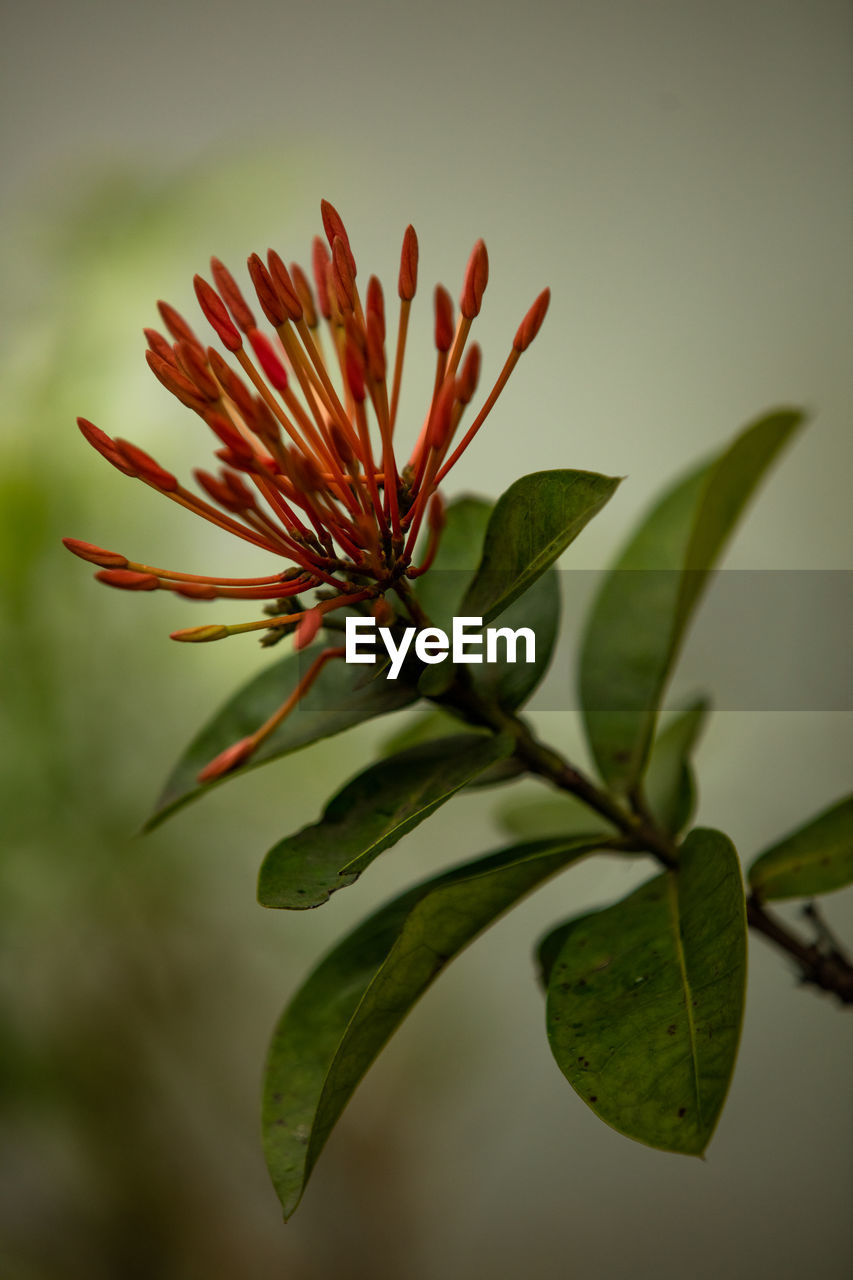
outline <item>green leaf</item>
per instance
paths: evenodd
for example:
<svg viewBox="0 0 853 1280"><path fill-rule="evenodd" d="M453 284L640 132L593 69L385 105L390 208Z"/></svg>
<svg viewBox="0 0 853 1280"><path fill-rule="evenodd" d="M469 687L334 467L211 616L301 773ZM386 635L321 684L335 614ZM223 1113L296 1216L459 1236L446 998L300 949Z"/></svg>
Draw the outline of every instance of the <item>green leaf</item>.
<svg viewBox="0 0 853 1280"><path fill-rule="evenodd" d="M361 1078L414 1004L454 956L517 901L549 877L595 849L595 838L533 843L506 848L430 880L401 895L365 921L334 948L294 996L276 1028L268 1058L264 1088L263 1125L267 1163L287 1219L293 1213L324 1144Z"/></svg>
<svg viewBox="0 0 853 1280"><path fill-rule="evenodd" d="M232 777L377 716L401 709L417 700L417 692L402 680L389 681L384 675L372 676L366 665L350 666L339 660L328 662L302 701L242 768L206 786L197 782L198 772L224 749L257 729L285 700L322 646L317 645L272 664L232 696L195 737L171 774L145 828L149 831L177 810Z"/></svg>
<svg viewBox="0 0 853 1280"><path fill-rule="evenodd" d="M588 808L578 799L567 794L553 795L539 787L539 798L529 797L512 801L502 806L496 815L500 824L508 834L525 839L555 838L593 830L599 830L611 836L617 832L604 818Z"/></svg>
<svg viewBox="0 0 853 1280"><path fill-rule="evenodd" d="M486 624L501 614L551 566L597 512L604 506L620 483L619 479L583 471L554 470L533 473L519 478L498 500L487 527L482 558L474 578L460 606L460 613L483 618Z"/></svg>
<svg viewBox="0 0 853 1280"><path fill-rule="evenodd" d="M645 766L663 693L679 652L687 626L707 583L709 574L750 497L770 464L804 418L799 411L781 410L763 417L744 430L720 456L688 475L665 494L637 530L598 592L583 641L580 666L580 692L587 734L601 774L612 788L628 792L639 782Z"/></svg>
<svg viewBox="0 0 853 1280"><path fill-rule="evenodd" d="M708 714L709 706L707 700L699 699L670 721L656 737L651 753L644 785L644 793L647 806L659 825L673 836L678 835L689 823L694 813L696 801L696 787L690 757Z"/></svg>
<svg viewBox="0 0 853 1280"><path fill-rule="evenodd" d="M382 743L381 750L383 757L393 757L412 747L459 732L465 723L462 719L439 707L433 707L423 713L418 712L412 720ZM471 731L480 733L484 736L490 736L490 729L471 726Z"/></svg>
<svg viewBox="0 0 853 1280"><path fill-rule="evenodd" d="M763 853L753 862L748 875L750 885L757 897L767 900L814 896L832 891L853 883L853 794L820 814L806 825Z"/></svg>
<svg viewBox="0 0 853 1280"><path fill-rule="evenodd" d="M689 822L695 803L695 785L688 759L708 711L707 701L699 700L674 719L657 737L651 754L645 788L646 804L660 825L671 834L677 835ZM526 839L538 839L598 828L611 833L615 830L606 820L586 807L578 798L567 794L553 795L540 789L538 797L530 796L507 803L498 812L498 820L508 833Z"/></svg>
<svg viewBox="0 0 853 1280"><path fill-rule="evenodd" d="M510 754L514 743L510 736L465 734L417 745L389 760L381 760L354 778L328 803L320 822L278 842L267 854L259 874L258 901L268 908L302 909L322 905L334 891L352 884L369 864L453 796L468 780Z"/></svg>
<svg viewBox="0 0 853 1280"><path fill-rule="evenodd" d="M542 679L549 665L559 628L560 604L558 575L552 570L542 575L496 619L500 626L516 630L521 627L530 627L536 636L535 661L529 664L521 660L511 663L506 660L503 642L499 644L499 662L475 664L466 669L479 693L499 702L506 709L513 710L522 705ZM449 505L437 556L429 572L416 581L415 589L422 607L433 623L450 633L454 616L467 614L463 600L470 585L472 572L479 562L493 504L477 498L465 497ZM449 659L426 668L419 682L419 691L426 697L439 697L452 680L453 664Z"/></svg>
<svg viewBox="0 0 853 1280"><path fill-rule="evenodd" d="M579 1095L608 1124L633 1139L664 1150L699 1155L705 1150L717 1123L732 1076L741 1029L746 973L746 922L744 897L737 855L730 841L719 832L697 828L685 840L678 869L663 873L614 906L570 922L541 944L540 961L548 975L547 1024L549 1040L557 1063Z"/></svg>
<svg viewBox="0 0 853 1280"><path fill-rule="evenodd" d="M467 723L440 707L436 707L420 715L382 744L381 752L384 757L390 757L419 743L426 742L458 732L461 725ZM466 788L474 789L498 785L516 778L526 771L523 763L513 756L499 761L465 783ZM467 725L472 732L488 736L492 731L480 726ZM588 822L584 830L591 829Z"/></svg>

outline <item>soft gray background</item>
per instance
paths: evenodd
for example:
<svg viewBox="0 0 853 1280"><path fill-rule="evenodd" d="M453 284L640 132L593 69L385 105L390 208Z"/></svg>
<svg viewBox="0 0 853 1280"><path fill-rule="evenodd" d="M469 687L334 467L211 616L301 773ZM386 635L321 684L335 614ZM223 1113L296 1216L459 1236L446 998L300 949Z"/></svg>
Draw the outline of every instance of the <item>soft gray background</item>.
<svg viewBox="0 0 853 1280"><path fill-rule="evenodd" d="M421 237L423 298L439 278L456 292L472 240L486 238L493 270L479 329L488 374L497 370L522 311L546 282L553 288L552 314L452 486L496 494L521 470L568 465L627 475L617 499L571 552L574 567L600 568L659 483L773 403L806 404L815 420L774 474L726 562L747 569L851 568L853 198L850 5L833 0L479 4L98 3L6 5L0 85L5 133L0 171L13 410L1 441L6 468L37 468L60 530L152 560L167 553L184 568L238 556L82 452L71 421L79 411L185 469L199 461L198 438L144 376L138 334L160 294L189 307L191 274L215 251L236 263L271 242L304 262L324 195L344 212L363 273L376 269L392 290L403 226L413 220ZM596 863L540 894L457 963L412 1018L356 1098L292 1226L282 1228L260 1164L254 1114L258 1066L277 1008L328 940L403 883L499 842L487 800L461 800L321 913L283 918L253 906L254 866L281 829L313 819L327 790L358 767L385 729L373 729L225 790L146 845L129 841L164 768L214 702L262 661L254 648L170 649L164 633L185 621L168 602L98 594L80 565L57 558L51 532L42 567L64 607L63 645L46 644L57 617L33 612L45 650L41 681L55 680L60 723L48 737L42 708L11 736L9 777L43 759L67 784L71 816L84 804L68 770L98 756L98 780L81 783L90 825L122 794L94 878L81 835L48 895L30 881L57 841L20 823L12 884L22 908L12 950L46 1005L64 991L90 1013L65 945L85 970L96 1012L106 969L125 974L111 1016L90 1016L92 1044L111 1040L117 1011L138 1019L138 1035L96 1079L106 1113L119 1104L127 1053L145 1051L146 1121L123 1131L113 1166L71 1126L16 1120L3 1173L11 1275L294 1276L429 1280L489 1277L847 1277L852 1266L851 1019L793 983L783 962L755 941L743 1050L728 1106L706 1162L680 1160L633 1145L601 1126L563 1083L545 1045L529 945L555 918L629 889L631 874ZM746 857L849 786L853 726L849 712L728 713L718 716L701 747L702 821L726 827ZM175 1135L126 1224L101 1210L110 1177L129 1182L153 1133ZM422 305L411 343L405 402L416 422L430 380L427 307ZM162 877L164 902L186 889L188 906L139 914L136 877ZM578 754L577 726L544 712L540 727ZM50 769L34 770L27 813L49 810ZM850 893L828 901L827 916L850 938ZM108 737L85 729L98 708ZM143 1241L166 1241L148 1264Z"/></svg>

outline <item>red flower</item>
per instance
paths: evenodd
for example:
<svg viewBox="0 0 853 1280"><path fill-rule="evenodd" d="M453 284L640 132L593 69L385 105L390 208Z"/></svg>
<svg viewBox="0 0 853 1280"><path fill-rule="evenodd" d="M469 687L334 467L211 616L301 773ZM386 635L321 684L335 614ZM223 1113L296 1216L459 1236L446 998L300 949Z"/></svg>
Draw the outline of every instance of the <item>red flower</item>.
<svg viewBox="0 0 853 1280"><path fill-rule="evenodd" d="M276 334L262 332L234 277L218 259L211 259L213 285L196 275L195 290L201 309L241 373L213 347L205 348L182 316L166 303L157 304L171 341L158 330L146 329L148 363L162 385L205 420L216 438L220 473L194 472L202 496L191 491L134 444L108 436L82 417L77 421L84 436L112 465L214 524L286 561L289 566L261 577L232 579L153 568L75 539L63 540L71 552L102 567L95 577L109 585L135 591L166 590L195 599L231 598L274 601L271 617L232 626L214 624L173 632L174 640L202 642L262 628L268 643L293 626L296 649L311 643L328 612L368 600L379 601L395 584L425 572L435 555L443 522L439 485L479 430L521 355L537 333L549 304L549 290L541 292L519 327L501 373L476 417L451 452L463 412L475 394L480 368L480 348L466 344L488 280L488 256L482 240L471 252L455 323L451 297L441 285L435 291L436 372L432 397L414 447L402 467L394 443L410 308L417 286L418 242L412 226L404 234L398 283L400 310L389 389L384 296L379 280L371 276L362 304L350 240L338 212L324 200L321 210L327 241L315 238L312 259L316 296L297 264L288 269L277 253L249 257L248 269L260 307ZM200 776L211 779L243 762L307 690L325 661L344 652L336 648L322 652L281 710L253 735L221 755ZM307 608L288 606L289 599L321 587L324 599ZM413 562L418 535L426 519L430 534L421 564ZM328 362L318 330L322 317L332 355ZM378 441L370 435L369 409L378 427Z"/></svg>

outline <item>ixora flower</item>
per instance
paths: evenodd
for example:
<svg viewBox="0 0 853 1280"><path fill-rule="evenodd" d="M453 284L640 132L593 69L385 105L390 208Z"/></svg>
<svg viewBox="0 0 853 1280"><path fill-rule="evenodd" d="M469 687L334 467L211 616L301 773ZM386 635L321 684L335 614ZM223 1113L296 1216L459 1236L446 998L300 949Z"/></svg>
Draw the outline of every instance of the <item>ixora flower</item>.
<svg viewBox="0 0 853 1280"><path fill-rule="evenodd" d="M386 593L427 571L435 555L444 521L439 485L479 431L523 352L537 334L549 305L549 290L542 291L523 318L497 380L470 425L454 447L462 415L476 393L481 363L480 348L467 342L488 280L488 256L482 239L472 249L456 319L450 293L439 284L434 293L436 366L433 392L417 439L404 456L395 433L410 311L417 285L418 241L412 225L404 234L398 282L400 307L392 367L387 360L384 294L378 278L371 275L362 304L349 236L335 207L323 200L321 208L326 240L314 238L312 257L314 291L299 265L288 267L276 252L248 258L248 269L260 308L275 333L262 332L236 280L217 258L210 260L213 285L199 275L193 283L201 310L241 373L215 347L206 347L178 311L162 301L157 306L171 341L157 329L146 329L148 364L163 386L204 420L218 442L219 475L200 469L193 472L201 493L193 493L137 445L109 436L83 417L77 420L84 437L112 465L204 519L286 562L286 567L251 579L208 576L156 568L72 538L63 541L72 553L101 567L95 577L110 586L135 591L167 590L192 599L268 600L264 619L233 625L210 624L172 632L175 641L206 642L261 629L268 645L292 630L295 649L309 645L333 610L360 605L387 619ZM344 647L329 647L318 655L286 701L262 726L212 760L198 777L209 781L244 763L305 694L327 661L346 655ZM428 532L421 563L415 563L416 544L424 523ZM378 441L370 432L368 405L378 426ZM315 602L306 606L299 598L316 591Z"/></svg>

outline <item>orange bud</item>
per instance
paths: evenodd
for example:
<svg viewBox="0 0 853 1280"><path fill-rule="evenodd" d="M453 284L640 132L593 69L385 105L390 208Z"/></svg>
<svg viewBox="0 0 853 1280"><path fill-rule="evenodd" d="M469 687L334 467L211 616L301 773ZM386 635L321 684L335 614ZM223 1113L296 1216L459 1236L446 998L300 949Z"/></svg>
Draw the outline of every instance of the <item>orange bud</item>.
<svg viewBox="0 0 853 1280"><path fill-rule="evenodd" d="M239 505L239 509L244 510L256 507L255 498L253 493L235 472L223 469L222 478L224 483L231 495L235 505Z"/></svg>
<svg viewBox="0 0 853 1280"><path fill-rule="evenodd" d="M401 261L398 282L398 292L401 299L405 301L411 301L415 294L417 285L418 259L419 253L417 236L413 226L409 225L404 234L401 255Z"/></svg>
<svg viewBox="0 0 853 1280"><path fill-rule="evenodd" d="M457 385L457 393L459 401L464 405L468 404L475 394L479 379L481 364L481 350L478 344L474 343L469 349L461 369Z"/></svg>
<svg viewBox="0 0 853 1280"><path fill-rule="evenodd" d="M212 781L233 770L244 763L253 753L256 747L254 738L246 737L223 751L197 774L197 781L202 782Z"/></svg>
<svg viewBox="0 0 853 1280"><path fill-rule="evenodd" d="M371 613L379 626L389 626L394 622L395 615L394 611L390 604L383 595L375 601L371 609Z"/></svg>
<svg viewBox="0 0 853 1280"><path fill-rule="evenodd" d="M120 439L115 439L116 448L120 454L134 470L137 475L162 491L167 492L175 492L179 486L175 476L160 466L149 454L130 442Z"/></svg>
<svg viewBox="0 0 853 1280"><path fill-rule="evenodd" d="M333 245L334 280L339 303L342 310L354 311L355 306L355 282L353 273L350 267L346 246L339 236L336 236Z"/></svg>
<svg viewBox="0 0 853 1280"><path fill-rule="evenodd" d="M184 405L198 412L202 412L206 405L205 398L179 369L159 357L154 350L148 349L145 354L149 367L160 383Z"/></svg>
<svg viewBox="0 0 853 1280"><path fill-rule="evenodd" d="M174 340L184 340L199 343L194 332L179 312L169 304L161 300L157 304L158 310L165 325Z"/></svg>
<svg viewBox="0 0 853 1280"><path fill-rule="evenodd" d="M274 250L270 249L267 256L270 277L281 304L285 311L285 318L296 321L302 318L304 305L296 286L282 259ZM313 315L313 301L310 310ZM308 288L306 280L304 287Z"/></svg>
<svg viewBox="0 0 853 1280"><path fill-rule="evenodd" d="M266 318L273 326L277 327L284 323L289 317L287 309L283 305L269 272L258 254L254 253L248 259L248 269L260 304Z"/></svg>
<svg viewBox="0 0 853 1280"><path fill-rule="evenodd" d="M243 509L236 508L225 484L205 470L200 468L193 471L193 476L198 484L212 500L226 509L234 511Z"/></svg>
<svg viewBox="0 0 853 1280"><path fill-rule="evenodd" d="M250 328L247 332L251 345L267 379L276 390L284 393L288 384L288 374L267 336L254 328Z"/></svg>
<svg viewBox="0 0 853 1280"><path fill-rule="evenodd" d="M292 446L288 451L288 466L290 478L298 490L306 494L316 492L324 487L322 474L313 458L309 455L302 453Z"/></svg>
<svg viewBox="0 0 853 1280"><path fill-rule="evenodd" d="M213 256L210 261L211 270L216 288L230 311L237 326L245 332L255 327L255 319L234 277L221 261Z"/></svg>
<svg viewBox="0 0 853 1280"><path fill-rule="evenodd" d="M516 351L523 352L535 338L542 324L550 302L550 289L546 288L539 294L522 321L513 340L513 346Z"/></svg>
<svg viewBox="0 0 853 1280"><path fill-rule="evenodd" d="M221 625L211 624L209 625L175 631L169 635L171 639L184 642L201 643L212 641L227 637L229 633L228 628Z"/></svg>
<svg viewBox="0 0 853 1280"><path fill-rule="evenodd" d="M481 239L476 242L468 262L460 305L463 316L467 319L472 319L478 315L481 308L482 299L488 280L488 257L485 242Z"/></svg>
<svg viewBox="0 0 853 1280"><path fill-rule="evenodd" d="M140 591L149 591L158 589L160 584L158 578L152 574L136 572L128 569L103 569L94 575L97 580L107 585L122 589Z"/></svg>
<svg viewBox="0 0 853 1280"><path fill-rule="evenodd" d="M437 449L441 449L448 439L452 426L452 411L456 396L456 382L453 377L449 377L443 382L430 418L427 434L427 446Z"/></svg>
<svg viewBox="0 0 853 1280"><path fill-rule="evenodd" d="M305 321L309 329L314 329L318 323L318 316L309 282L304 272L298 264L292 263L290 272L303 312Z"/></svg>
<svg viewBox="0 0 853 1280"><path fill-rule="evenodd" d="M199 274L194 279L195 292L200 306L205 316L227 349L233 352L241 349L243 344L239 332L232 322L224 304L218 294Z"/></svg>
<svg viewBox="0 0 853 1280"><path fill-rule="evenodd" d="M365 379L365 367L364 358L355 341L350 337L347 342L345 357L345 366L347 383L354 399L362 404L366 398Z"/></svg>
<svg viewBox="0 0 853 1280"><path fill-rule="evenodd" d="M448 352L453 342L454 332L453 303L450 294L440 283L435 289L434 301L435 305L435 344L438 352Z"/></svg>
<svg viewBox="0 0 853 1280"><path fill-rule="evenodd" d="M63 545L75 555L84 560L105 567L119 569L126 568L128 563L127 558L119 554L98 547L83 541L70 538L62 538Z"/></svg>
<svg viewBox="0 0 853 1280"><path fill-rule="evenodd" d="M444 500L437 491L432 497L429 507L428 516L428 520L429 526L434 532L439 533L444 529L446 522L446 514Z"/></svg>
<svg viewBox="0 0 853 1280"><path fill-rule="evenodd" d="M137 472L122 455L111 438L89 421L81 417L77 417L77 425L89 444L99 452L104 458L125 475L136 478Z"/></svg>
<svg viewBox="0 0 853 1280"><path fill-rule="evenodd" d="M249 419L252 415L254 402L252 395L245 383L242 379L221 356L214 348L208 348L208 358L212 372L219 381L228 397L233 401L242 417Z"/></svg>
<svg viewBox="0 0 853 1280"><path fill-rule="evenodd" d="M309 645L315 638L322 624L323 615L319 607L315 607L307 611L295 630L293 647L295 651L300 651Z"/></svg>
<svg viewBox="0 0 853 1280"><path fill-rule="evenodd" d="M162 360L176 368L177 364L176 357L171 345L167 340L158 330L151 328L145 328L144 333L149 346Z"/></svg>
<svg viewBox="0 0 853 1280"><path fill-rule="evenodd" d="M204 350L192 343L181 341L176 344L176 351L180 365L189 380L207 401L213 403L219 400L221 396L221 388L209 372L207 359Z"/></svg>
<svg viewBox="0 0 853 1280"><path fill-rule="evenodd" d="M221 414L209 410L205 415L205 422L222 442L235 454L248 461L253 459L254 452L250 444L232 422Z"/></svg>
<svg viewBox="0 0 853 1280"><path fill-rule="evenodd" d="M368 371L371 378L375 382L380 382L385 378L386 370L386 359L384 345L384 328L380 316L374 311L368 311L366 319L367 323L366 342Z"/></svg>
<svg viewBox="0 0 853 1280"><path fill-rule="evenodd" d="M355 259L352 252L348 235L340 215L331 203L325 200L321 200L321 211L324 227L330 247L334 248L334 239L339 238L343 244L350 273L354 280L357 274Z"/></svg>
<svg viewBox="0 0 853 1280"><path fill-rule="evenodd" d="M324 318L328 320L331 316L331 307L327 284L327 268L330 261L330 257L325 245L319 237L315 237L313 241L312 254L312 264L319 308Z"/></svg>
<svg viewBox="0 0 853 1280"><path fill-rule="evenodd" d="M175 593L187 598L208 600L215 599L218 594L216 587L210 584L206 584L198 582L187 582L179 581L174 584L173 589Z"/></svg>
<svg viewBox="0 0 853 1280"><path fill-rule="evenodd" d="M280 438L281 432L279 423L267 404L261 397L255 396L253 403L253 412L248 424L255 433L262 439L268 442L275 442Z"/></svg>
<svg viewBox="0 0 853 1280"><path fill-rule="evenodd" d="M375 314L381 326L381 334L384 342L386 332L384 298L381 284L376 276L372 275L369 279L366 298L366 308L368 315Z"/></svg>
<svg viewBox="0 0 853 1280"><path fill-rule="evenodd" d="M336 421L332 418L328 426L335 452L344 469L350 466L356 456L345 433Z"/></svg>

